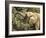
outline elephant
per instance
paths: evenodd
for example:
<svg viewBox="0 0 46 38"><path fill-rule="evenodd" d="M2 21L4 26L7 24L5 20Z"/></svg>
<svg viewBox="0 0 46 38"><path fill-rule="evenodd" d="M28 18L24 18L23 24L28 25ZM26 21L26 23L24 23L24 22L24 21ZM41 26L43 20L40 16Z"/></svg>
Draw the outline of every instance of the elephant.
<svg viewBox="0 0 46 38"><path fill-rule="evenodd" d="M32 23L33 25L34 27L35 25L35 29L38 30L40 29L40 14L38 13L29 12L28 11L27 16L30 17L29 24Z"/></svg>

